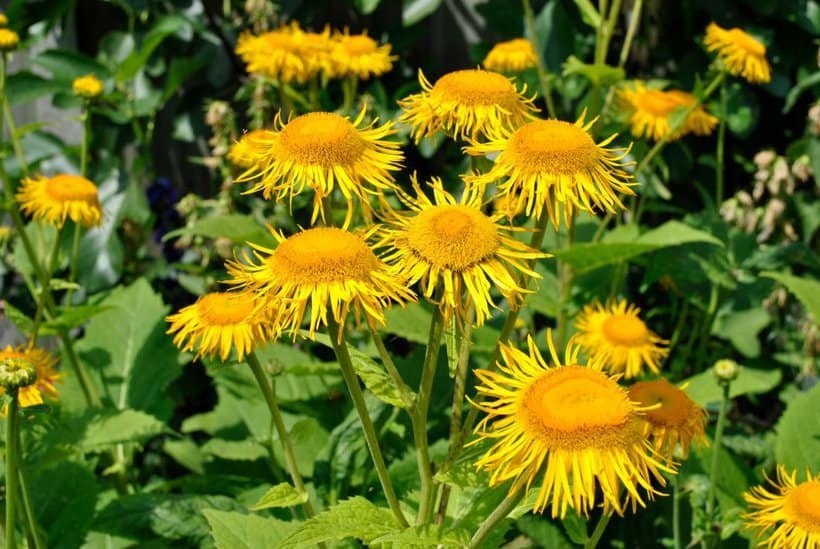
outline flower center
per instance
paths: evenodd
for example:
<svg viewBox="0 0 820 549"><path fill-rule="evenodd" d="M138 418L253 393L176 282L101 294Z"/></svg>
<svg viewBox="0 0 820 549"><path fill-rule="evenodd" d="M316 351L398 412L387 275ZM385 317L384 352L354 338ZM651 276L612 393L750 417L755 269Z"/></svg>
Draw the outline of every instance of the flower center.
<svg viewBox="0 0 820 549"><path fill-rule="evenodd" d="M760 42L742 30L737 28L733 28L728 31L731 41L736 45L747 52L755 56L761 57L765 56L766 50L765 46Z"/></svg>
<svg viewBox="0 0 820 549"><path fill-rule="evenodd" d="M602 327L604 334L610 341L621 345L630 346L639 345L645 343L649 333L644 322L635 316L627 314L614 314L605 320Z"/></svg>
<svg viewBox="0 0 820 549"><path fill-rule="evenodd" d="M685 424L692 414L691 402L683 391L664 380L637 382L630 387L628 393L631 400L638 402L643 406L654 406L660 404L660 406L646 411L644 416L652 425L679 426Z"/></svg>
<svg viewBox="0 0 820 549"><path fill-rule="evenodd" d="M543 172L559 175L566 175L594 169L598 162L600 154L595 143L586 131L579 127L567 122L555 120L538 120L525 125L516 131L512 136L505 152L511 155L513 165L527 166L527 172Z"/></svg>
<svg viewBox="0 0 820 549"><path fill-rule="evenodd" d="M295 163L319 165L325 167L332 167L340 165L351 165L360 159L366 147L364 140L360 137L355 128L348 120L334 113L320 112L313 112L298 117L289 122L281 132L279 142L288 156L287 160Z"/></svg>
<svg viewBox="0 0 820 549"><path fill-rule="evenodd" d="M347 53L353 56L363 55L372 53L376 51L378 46L375 40L366 35L355 35L343 38L342 45Z"/></svg>
<svg viewBox="0 0 820 549"><path fill-rule="evenodd" d="M222 326L237 324L243 322L252 314L254 307L253 295L227 292L216 292L204 295L197 301L197 309L202 319L208 324Z"/></svg>
<svg viewBox="0 0 820 549"><path fill-rule="evenodd" d="M282 284L302 284L313 285L324 282L346 282L352 280L369 281L372 273L379 265L378 259L362 238L352 233L336 228L319 227L306 230L282 241L268 260L268 266Z"/></svg>
<svg viewBox="0 0 820 549"><path fill-rule="evenodd" d="M60 202L77 201L82 201L91 203L97 201L98 194L96 186L92 182L85 178L80 176L65 174L60 174L47 180L46 185L46 193L53 199Z"/></svg>
<svg viewBox="0 0 820 549"><path fill-rule="evenodd" d="M496 229L492 220L476 209L463 205L442 205L423 210L408 224L407 237L409 247L416 253L432 265L457 271L466 269L492 256L499 249L500 244Z"/></svg>
<svg viewBox="0 0 820 549"><path fill-rule="evenodd" d="M430 93L431 98L441 103L448 102L454 102L469 106L487 106L500 105L504 107L514 104L517 99L517 93L514 86L507 78L500 74L481 70L462 70L446 74L437 80Z"/></svg>
<svg viewBox="0 0 820 549"><path fill-rule="evenodd" d="M816 534L820 533L820 480L817 479L800 484L788 492L783 506L787 516L797 522L805 529Z"/></svg>

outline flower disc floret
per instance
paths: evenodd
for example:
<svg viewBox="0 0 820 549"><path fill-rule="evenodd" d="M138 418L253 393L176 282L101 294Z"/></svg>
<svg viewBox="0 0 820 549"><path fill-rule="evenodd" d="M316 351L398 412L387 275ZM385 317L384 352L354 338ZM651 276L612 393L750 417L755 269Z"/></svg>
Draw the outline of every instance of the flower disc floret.
<svg viewBox="0 0 820 549"><path fill-rule="evenodd" d="M706 29L705 42L708 51L716 51L720 59L731 74L742 77L751 83L768 83L771 79L771 68L766 57L766 46L740 28L725 29L711 22Z"/></svg>
<svg viewBox="0 0 820 549"><path fill-rule="evenodd" d="M15 348L7 346L0 351L0 362L18 361L33 369L35 375L32 383L19 387L18 392L18 397L21 407L27 407L44 404L43 394L55 400L58 396L56 384L62 376L54 368L57 361L56 357L47 351L37 348L28 349L23 347ZM0 385L0 395L6 390Z"/></svg>
<svg viewBox="0 0 820 549"><path fill-rule="evenodd" d="M364 80L387 73L391 70L393 61L398 57L391 54L391 44L381 45L372 38L364 34L351 35L347 34L335 35L330 58L330 76L340 78L353 76Z"/></svg>
<svg viewBox="0 0 820 549"><path fill-rule="evenodd" d="M692 94L679 90L669 90L649 89L639 81L619 92L623 109L629 113L632 134L637 137L645 137L657 141L662 139L673 140L692 132L697 135L710 135L719 120L710 114L701 106L697 106L686 118L680 127L673 131L670 119L676 111L687 109L696 103L697 99Z"/></svg>
<svg viewBox="0 0 820 549"><path fill-rule="evenodd" d="M510 492L526 491L542 477L533 510L541 512L550 505L552 517L564 517L569 507L586 516L601 497L605 512L613 511L622 515L629 504L634 509L658 493L652 481L665 484L660 472L672 472L672 464L662 459L647 440L641 422L642 407L635 404L613 378L602 372L600 361L584 366L578 365L578 348L569 344L562 364L557 355L553 343L548 340L554 366L549 367L530 336L527 354L505 344L500 345L503 364L499 363L498 371L477 370L476 374L481 383L476 390L486 399L477 406L488 414L475 429L480 439L493 440L493 445L475 465L491 472L490 485L494 486L512 480Z"/></svg>
<svg viewBox="0 0 820 549"><path fill-rule="evenodd" d="M102 95L104 88L103 82L99 80L94 74L89 74L84 76L76 78L72 83L72 89L74 94L85 99L94 99Z"/></svg>
<svg viewBox="0 0 820 549"><path fill-rule="evenodd" d="M537 66L537 56L530 40L521 38L498 43L493 47L484 59L482 64L486 69L501 72L520 72Z"/></svg>
<svg viewBox="0 0 820 549"><path fill-rule="evenodd" d="M510 79L497 73L476 69L457 71L445 74L432 86L419 69L419 79L422 89L421 93L408 96L399 102L404 111L399 121L412 127L411 134L417 143L424 137L430 137L442 130L452 138L473 141L486 136L494 128L516 128L534 118L533 113L537 111L532 98L525 97L526 85L519 91Z"/></svg>
<svg viewBox="0 0 820 549"><path fill-rule="evenodd" d="M40 176L33 178L25 178L17 194L17 199L23 212L37 219L42 219L58 227L62 227L67 218L78 224L87 227L99 225L102 220L102 208L99 201L97 187L89 180L81 176L66 174L60 174L50 178Z"/></svg>

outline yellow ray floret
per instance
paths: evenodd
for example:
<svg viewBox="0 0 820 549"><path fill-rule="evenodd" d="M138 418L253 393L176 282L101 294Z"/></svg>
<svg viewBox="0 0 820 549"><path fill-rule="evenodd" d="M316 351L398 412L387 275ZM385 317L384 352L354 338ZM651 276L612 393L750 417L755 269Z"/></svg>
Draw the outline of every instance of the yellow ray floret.
<svg viewBox="0 0 820 549"><path fill-rule="evenodd" d="M359 34L351 35L346 32L334 36L330 59L330 76L340 78L352 76L365 80L373 76L379 76L391 70L393 61L398 57L391 54L391 44L385 44L381 45L366 34Z"/></svg>
<svg viewBox="0 0 820 549"><path fill-rule="evenodd" d="M58 227L62 227L67 218L80 225L87 227L99 225L102 220L102 209L99 201L97 187L89 180L81 176L66 174L60 174L50 178L40 176L24 179L17 195L21 211L37 219L41 219Z"/></svg>
<svg viewBox="0 0 820 549"><path fill-rule="evenodd" d="M553 366L548 366L532 338L528 338L528 353L523 352L504 344L500 345L503 363L498 364L498 372L477 369L478 392L484 399L478 407L488 414L475 428L480 440L489 439L494 443L475 465L490 472L490 485L495 486L511 480L510 494L525 490L540 481L534 511L541 512L550 505L552 517L564 517L569 507L586 516L600 500L606 512L614 511L621 516L629 505L634 510L659 493L652 483L666 484L660 472L674 472L673 465L657 454L645 435L641 419L644 408L631 401L623 388L611 377L602 372L600 361L592 361L586 366L578 365L578 348L568 345L563 363L559 360L550 336L548 338Z"/></svg>
<svg viewBox="0 0 820 549"><path fill-rule="evenodd" d="M33 384L19 388L18 397L21 407L29 407L44 403L43 394L53 399L58 399L58 394L56 383L62 378L61 374L54 369L57 361L56 357L47 351L37 348L28 349L23 347L15 348L7 346L0 351L0 361L7 359L21 359L26 360L33 366L36 373L36 380ZM0 394L4 393L6 389L0 388Z"/></svg>
<svg viewBox="0 0 820 549"><path fill-rule="evenodd" d="M757 530L758 544L773 548L814 549L820 547L820 475L813 475L807 471L807 480L798 484L796 470L790 473L780 464L777 469L777 482L769 481L773 489L768 489L765 485L757 486L742 495L751 509L743 518L748 527Z"/></svg>
<svg viewBox="0 0 820 549"><path fill-rule="evenodd" d="M399 121L412 127L411 133L417 144L423 136L429 138L441 130L454 139L477 140L487 135L489 131L501 128L516 128L534 118L533 112L537 111L532 98L525 97L526 85L519 91L510 79L498 73L477 69L451 72L444 75L432 86L419 69L419 79L422 89L421 93L409 96L398 102L404 111Z"/></svg>
<svg viewBox="0 0 820 549"><path fill-rule="evenodd" d="M227 154L228 159L233 165L246 170L255 166L264 156L271 144L275 139L277 134L273 131L265 129L258 129L244 133L230 148ZM256 166L261 170L263 166Z"/></svg>
<svg viewBox="0 0 820 549"><path fill-rule="evenodd" d="M718 122L718 118L710 114L699 104L673 132L671 120L674 114L687 109L696 103L697 99L692 94L679 90L668 90L650 89L640 82L635 83L621 90L619 94L623 110L629 113L632 134L636 137L645 137L657 141L662 139L675 140L689 133L703 136L711 134Z"/></svg>
<svg viewBox="0 0 820 549"><path fill-rule="evenodd" d="M304 83L322 71L328 70L330 61L330 33L327 29L321 33L304 32L295 21L289 25L259 35L243 34L239 37L236 48L236 52L246 65L248 72L262 75L286 84L293 82Z"/></svg>
<svg viewBox="0 0 820 549"><path fill-rule="evenodd" d="M537 66L537 56L530 40L522 38L515 39L498 43L494 46L483 60L482 65L489 70L501 72L520 72Z"/></svg>
<svg viewBox="0 0 820 549"><path fill-rule="evenodd" d="M488 142L464 148L471 156L499 153L488 173L464 177L468 183L483 185L497 182L499 194L515 196L519 206L523 205L527 215L539 218L545 211L556 228L562 216L567 224L578 209L590 212L603 209L613 213L625 207L617 193L632 195L632 176L625 171L628 149L610 149L605 147L616 138L614 134L597 145L588 132L595 120L585 124L583 114L574 124L557 120L535 120L515 130L501 128L492 132Z"/></svg>
<svg viewBox="0 0 820 549"><path fill-rule="evenodd" d="M398 197L411 211L404 213L387 210L387 225L383 228L379 246L390 247L384 259L412 284L419 283L421 292L427 299L438 303L446 319L454 312L463 321L467 320L467 310L474 307L476 324L481 325L490 317L490 308L495 306L491 294L494 288L509 301L510 306L514 308L520 305L522 296L527 291L522 283L522 276L541 278L527 262L549 256L527 246L510 235L511 229L499 223L501 216L487 216L482 211L482 190L475 188L466 190L459 201L444 189L440 179L434 178L430 185L433 190L434 201L427 197L414 177L412 183L416 194L415 198L400 192Z"/></svg>
<svg viewBox="0 0 820 549"><path fill-rule="evenodd" d="M709 51L716 51L720 59L731 74L742 77L751 83L768 83L771 79L771 68L766 57L766 46L744 31L738 28L724 29L714 23L710 23L707 28L704 42Z"/></svg>

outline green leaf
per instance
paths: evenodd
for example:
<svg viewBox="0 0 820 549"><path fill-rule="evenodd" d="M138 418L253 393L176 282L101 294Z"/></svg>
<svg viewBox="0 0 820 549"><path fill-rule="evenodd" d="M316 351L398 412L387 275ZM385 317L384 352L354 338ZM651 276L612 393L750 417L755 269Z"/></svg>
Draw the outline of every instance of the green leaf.
<svg viewBox="0 0 820 549"><path fill-rule="evenodd" d="M777 386L781 378L781 370L762 370L743 367L739 375L730 385L730 399L745 394L765 393ZM703 406L716 402L720 402L722 398L722 389L711 370L700 373L683 381L688 384L686 391L693 400Z"/></svg>
<svg viewBox="0 0 820 549"><path fill-rule="evenodd" d="M228 440L220 438L210 438L201 448L202 452L222 459L240 461L252 461L267 457L268 453L262 445L253 440L248 439L242 440Z"/></svg>
<svg viewBox="0 0 820 549"><path fill-rule="evenodd" d="M814 73L800 79L792 88L788 93L782 111L784 114L789 112L793 108L801 94L808 89L820 83L820 71L815 71Z"/></svg>
<svg viewBox="0 0 820 549"><path fill-rule="evenodd" d="M267 518L235 512L228 512L211 509L206 509L202 512L211 528L211 534L218 549L253 549L278 547L279 543L296 529L299 523L293 522L287 522L272 518Z"/></svg>
<svg viewBox="0 0 820 549"><path fill-rule="evenodd" d="M404 307L393 307L387 310L385 314L386 320L386 326L385 331L390 334L394 334L411 342L425 344L427 343L429 336L429 327L432 320L432 313L426 308L418 303L412 303Z"/></svg>
<svg viewBox="0 0 820 549"><path fill-rule="evenodd" d="M8 102L12 106L33 101L40 98L53 95L61 91L65 91L66 87L65 83L46 79L27 71L19 71L8 76L6 82L6 94Z"/></svg>
<svg viewBox="0 0 820 549"><path fill-rule="evenodd" d="M625 77L625 71L621 68L604 65L586 64L582 62L575 56L570 56L566 61L563 67L563 77L575 74L580 75L587 79L596 87L606 86L610 86L622 81Z"/></svg>
<svg viewBox="0 0 820 549"><path fill-rule="evenodd" d="M94 517L98 491L97 475L84 464L69 460L65 460L44 469L27 470L30 480L30 493L32 500L32 505L38 524L45 530L49 548L56 549L70 549L82 546L85 537Z"/></svg>
<svg viewBox="0 0 820 549"><path fill-rule="evenodd" d="M81 306L61 307L60 306L56 317L44 323L43 327L51 330L66 329L77 327L99 314L111 308L99 305L79 305Z"/></svg>
<svg viewBox="0 0 820 549"><path fill-rule="evenodd" d="M452 315L450 321L444 329L444 338L446 346L446 353L448 364L448 372L451 379L455 376L458 363L458 357L462 342L462 336L457 324L456 315Z"/></svg>
<svg viewBox="0 0 820 549"><path fill-rule="evenodd" d="M402 24L406 27L413 25L435 12L443 1L441 0L404 0L402 10Z"/></svg>
<svg viewBox="0 0 820 549"><path fill-rule="evenodd" d="M19 330L25 334L30 334L33 329L33 320L22 311L10 303L8 302L4 302L3 307L3 313Z"/></svg>
<svg viewBox="0 0 820 549"><path fill-rule="evenodd" d="M250 242L269 247L276 247L276 241L265 227L250 216L238 214L226 214L204 218L187 227L180 228L169 232L164 236L164 240L185 235L196 235L211 238L226 238L235 243L242 244Z"/></svg>
<svg viewBox="0 0 820 549"><path fill-rule="evenodd" d="M601 22L601 16L590 0L574 0L574 1L580 12L582 20L591 27L597 29Z"/></svg>
<svg viewBox="0 0 820 549"><path fill-rule="evenodd" d="M429 524L409 528L383 535L371 540L370 544L374 546L378 544L395 544L399 547L452 547L461 548L469 546L470 538L470 532L464 529L447 527Z"/></svg>
<svg viewBox="0 0 820 549"><path fill-rule="evenodd" d="M269 489L250 509L256 511L270 508L289 507L301 504L307 501L308 497L307 493L301 493L288 483L280 483Z"/></svg>
<svg viewBox="0 0 820 549"><path fill-rule="evenodd" d="M114 445L121 443L141 443L150 438L170 431L165 423L150 415L140 411L127 409L120 411L107 410L103 411L93 410L84 413L78 416L70 416L61 424L60 428L50 431L47 437L51 444L66 445L80 452L95 452L107 450Z"/></svg>
<svg viewBox="0 0 820 549"><path fill-rule="evenodd" d="M712 334L729 340L740 353L751 359L760 355L760 346L758 335L771 321L770 315L761 307L739 311L734 311L718 317L712 330Z"/></svg>
<svg viewBox="0 0 820 549"><path fill-rule="evenodd" d="M798 277L788 274L767 271L761 273L761 276L772 278L781 283L800 300L808 312L814 316L815 321L820 321L820 282L814 279Z"/></svg>
<svg viewBox="0 0 820 549"><path fill-rule="evenodd" d="M138 51L133 52L120 63L115 74L116 82L124 82L133 78L146 64L156 48L167 38L173 35L178 35L182 38L189 37L192 32L191 23L184 17L180 15L166 15L161 18L146 34Z"/></svg>
<svg viewBox="0 0 820 549"><path fill-rule="evenodd" d="M280 543L279 549L298 549L324 542L339 541L349 537L354 537L368 544L377 538L393 532L401 528L391 511L376 506L363 497L357 496L341 502L336 505L306 521Z"/></svg>
<svg viewBox="0 0 820 549"><path fill-rule="evenodd" d="M788 404L775 429L777 434L774 447L776 461L790 470L796 469L801 475L806 468L815 472L820 470L820 413L818 413L818 403L820 403L820 383L813 387L793 397Z"/></svg>
<svg viewBox="0 0 820 549"><path fill-rule="evenodd" d="M588 532L587 521L572 509L570 509L566 515L561 521L564 528L569 538L575 543L579 545L585 545L589 539Z"/></svg>
<svg viewBox="0 0 820 549"><path fill-rule="evenodd" d="M381 0L354 0L354 5L362 14L367 15L375 11L381 2Z"/></svg>
<svg viewBox="0 0 820 549"><path fill-rule="evenodd" d="M64 91L70 91L70 84L73 79L88 74L93 74L102 80L110 75L108 69L93 59L74 50L52 49L38 55L32 59L32 64L51 72L54 79L64 81Z"/></svg>

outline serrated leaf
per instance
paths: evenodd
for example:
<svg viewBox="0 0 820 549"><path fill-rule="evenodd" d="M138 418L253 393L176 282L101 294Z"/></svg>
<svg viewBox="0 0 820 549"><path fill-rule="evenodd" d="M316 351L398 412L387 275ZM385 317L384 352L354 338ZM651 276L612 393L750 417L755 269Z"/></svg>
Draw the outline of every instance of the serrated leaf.
<svg viewBox="0 0 820 549"><path fill-rule="evenodd" d="M50 432L47 437L52 444L60 444L67 445L81 452L103 451L119 443L141 443L150 438L170 431L167 425L153 416L138 410L127 409L120 411L108 410L104 411L94 410L86 412L79 416L70 416L56 429Z"/></svg>
<svg viewBox="0 0 820 549"><path fill-rule="evenodd" d="M386 322L385 332L399 336L411 342L417 343L426 344L429 336L429 327L432 320L432 313L427 309L418 303L413 303L403 307L393 307L387 310L385 314Z"/></svg>
<svg viewBox="0 0 820 549"><path fill-rule="evenodd" d="M455 376L458 363L458 358L463 339L460 331L458 328L456 315L451 315L450 321L444 329L444 338L447 352L446 352L448 364L448 372L451 379Z"/></svg>
<svg viewBox="0 0 820 549"><path fill-rule="evenodd" d="M250 242L269 247L276 247L276 241L265 227L251 216L239 214L226 214L207 217L196 222L192 225L171 231L165 234L164 240L186 235L204 236L210 238L226 238L237 244L243 244Z"/></svg>
<svg viewBox="0 0 820 549"><path fill-rule="evenodd" d="M51 330L66 329L77 327L99 314L110 309L110 307L103 305L79 305L81 306L64 307L60 307L56 317L44 323L43 327Z"/></svg>
<svg viewBox="0 0 820 549"><path fill-rule="evenodd" d="M817 472L820 468L820 413L818 413L818 403L820 403L820 384L793 397L788 404L775 429L777 434L774 447L776 462L791 470L796 470L801 474L807 468L811 471Z"/></svg>
<svg viewBox="0 0 820 549"><path fill-rule="evenodd" d="M820 282L814 279L793 276L788 274L767 271L760 274L762 276L772 278L782 283L788 290L794 294L814 317L815 321L820 322Z"/></svg>
<svg viewBox="0 0 820 549"><path fill-rule="evenodd" d="M464 529L446 527L428 524L409 528L377 537L370 541L371 545L382 544L395 544L399 547L452 547L461 548L469 546L470 538L470 532Z"/></svg>
<svg viewBox="0 0 820 549"><path fill-rule="evenodd" d="M385 508L378 507L363 497L356 496L340 503L306 521L280 543L279 549L299 549L323 542L338 541L351 537L356 538L368 544L378 537L386 535L401 528L391 511Z"/></svg>
<svg viewBox="0 0 820 549"><path fill-rule="evenodd" d="M202 512L211 528L211 534L218 549L253 549L277 547L280 541L298 527L298 522L287 522L272 518L268 518L235 512L228 512L205 508Z"/></svg>
<svg viewBox="0 0 820 549"><path fill-rule="evenodd" d="M271 508L290 507L301 504L307 501L308 497L307 493L297 491L290 483L280 483L269 489L250 509L256 511Z"/></svg>
<svg viewBox="0 0 820 549"><path fill-rule="evenodd" d="M238 461L251 461L267 457L268 453L262 445L251 439L239 440L229 440L218 438L210 438L201 448L203 453L218 457L224 459Z"/></svg>
<svg viewBox="0 0 820 549"><path fill-rule="evenodd" d="M777 386L781 378L781 370L762 370L743 367L738 377L730 384L730 399L741 395L767 392ZM718 402L722 399L722 390L711 369L689 378L681 383L688 383L686 391L692 399L700 405L705 406L711 403Z"/></svg>
<svg viewBox="0 0 820 549"><path fill-rule="evenodd" d="M51 467L26 471L30 476L30 493L32 500L32 506L38 523L47 533L48 547L54 549L71 549L81 546L94 516L99 487L96 476L88 465L70 460L63 460Z"/></svg>

